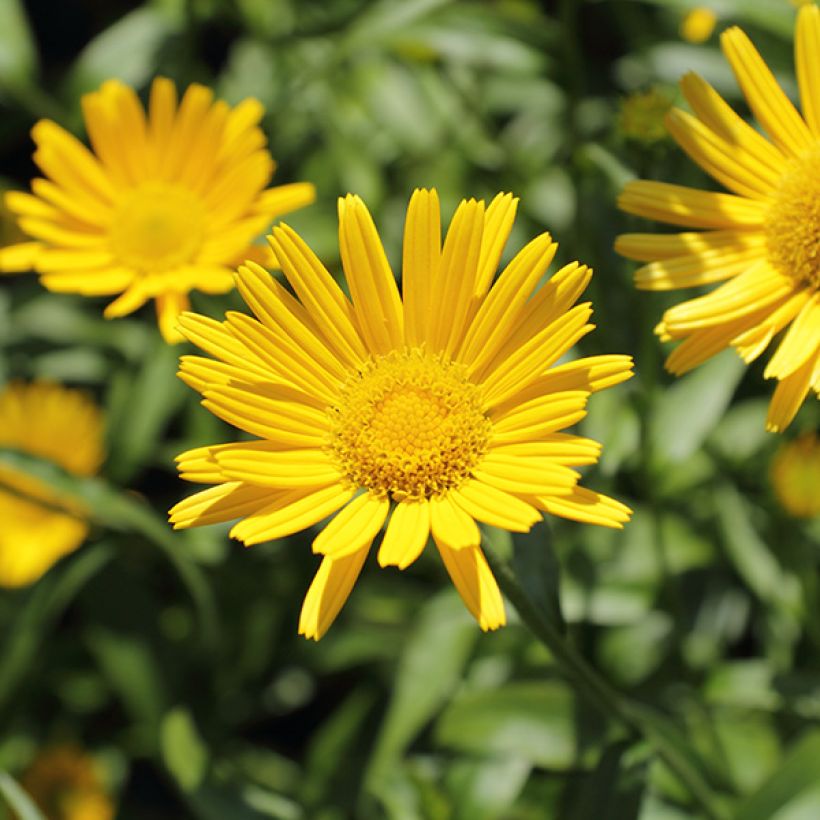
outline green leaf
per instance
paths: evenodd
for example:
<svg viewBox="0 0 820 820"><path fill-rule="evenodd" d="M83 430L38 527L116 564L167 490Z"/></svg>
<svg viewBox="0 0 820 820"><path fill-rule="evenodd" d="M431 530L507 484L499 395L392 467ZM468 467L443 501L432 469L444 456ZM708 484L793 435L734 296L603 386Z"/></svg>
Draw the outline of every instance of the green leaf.
<svg viewBox="0 0 820 820"><path fill-rule="evenodd" d="M68 81L71 97L77 97L83 93L95 89L105 80L115 78L135 87L142 86L156 70L156 56L160 48L178 28L178 22L166 11L150 6L143 6L123 16L89 43L78 57L71 69Z"/></svg>
<svg viewBox="0 0 820 820"><path fill-rule="evenodd" d="M114 556L110 544L99 544L82 548L78 554L61 563L44 577L26 594L14 619L8 626L5 640L0 647L0 709L9 703L15 690L25 678L35 663L52 626L83 587Z"/></svg>
<svg viewBox="0 0 820 820"><path fill-rule="evenodd" d="M24 7L19 0L4 0L0 5L0 89L5 88L19 89L26 86L32 79L37 66L37 58L36 47L26 15Z"/></svg>
<svg viewBox="0 0 820 820"><path fill-rule="evenodd" d="M560 567L552 546L552 538L548 523L540 520L528 533L516 533L512 536L513 548L512 567L517 579L533 604L545 619L561 632L565 631L566 625L562 614L559 595Z"/></svg>
<svg viewBox="0 0 820 820"><path fill-rule="evenodd" d="M809 730L793 745L779 769L755 792L747 797L741 804L733 820L773 820L781 817L782 810L808 793L816 791L820 777L820 729Z"/></svg>
<svg viewBox="0 0 820 820"><path fill-rule="evenodd" d="M733 351L726 351L667 387L657 400L654 414L651 420L651 450L658 461L675 463L682 461L695 453L718 421L723 415L745 370L745 365Z"/></svg>
<svg viewBox="0 0 820 820"><path fill-rule="evenodd" d="M484 756L513 756L550 769L565 770L591 764L594 747L591 742L602 729L597 715L578 703L575 695L567 684L555 679L542 682L520 682L510 683L493 690L463 692L448 706L437 723L435 733L437 742L446 748L465 753Z"/></svg>
<svg viewBox="0 0 820 820"><path fill-rule="evenodd" d="M160 729L160 746L165 765L183 791L188 792L195 790L202 782L208 766L208 751L199 734L190 712L182 707L177 707L164 714Z"/></svg>
<svg viewBox="0 0 820 820"><path fill-rule="evenodd" d="M752 510L737 490L725 483L717 491L715 498L715 507L723 536L723 544L729 558L739 575L762 602L782 610L796 620L802 619L803 604L799 580L791 574L787 574L771 552L767 544L760 538L750 520Z"/></svg>
<svg viewBox="0 0 820 820"><path fill-rule="evenodd" d="M674 628L673 621L667 613L660 611L651 611L635 623L612 627L603 632L598 643L597 652L599 662L613 677L620 684L633 686L644 680L663 662L671 648L668 640Z"/></svg>
<svg viewBox="0 0 820 820"><path fill-rule="evenodd" d="M408 639L397 668L393 692L368 768L366 781L371 790L377 790L380 780L419 732L434 716L451 695L462 678L463 671L479 634L474 622L455 593L448 590L434 597L419 613L417 625Z"/></svg>
<svg viewBox="0 0 820 820"><path fill-rule="evenodd" d="M10 777L6 772L0 770L0 791L9 806L17 815L20 820L46 820L45 816L39 810L31 799L15 780Z"/></svg>
<svg viewBox="0 0 820 820"><path fill-rule="evenodd" d="M454 820L491 820L502 816L515 802L527 781L532 768L530 761L518 756L511 755L483 760L462 759L454 761L447 772L447 781L454 798L453 802L455 807Z"/></svg>

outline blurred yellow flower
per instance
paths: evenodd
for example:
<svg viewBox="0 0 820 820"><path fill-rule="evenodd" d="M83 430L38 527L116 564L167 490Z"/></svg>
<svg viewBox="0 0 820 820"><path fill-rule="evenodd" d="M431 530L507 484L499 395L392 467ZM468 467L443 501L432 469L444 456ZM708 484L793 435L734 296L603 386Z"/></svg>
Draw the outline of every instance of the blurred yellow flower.
<svg viewBox="0 0 820 820"><path fill-rule="evenodd" d="M40 274L43 285L53 291L96 296L121 294L104 309L106 318L127 315L154 298L161 331L168 342L182 340L174 328L180 311L189 308L188 294L193 288L209 293L224 293L233 287L232 268L242 260L259 258L259 250L250 243L268 228L273 218L314 201L314 187L306 182L266 189L275 167L258 124L264 111L258 101L248 98L233 108L222 101L214 101L211 89L191 84L178 104L175 84L164 78L156 78L151 89L147 115L134 91L117 80L106 81L98 91L83 96L82 106L93 153L56 123L42 119L31 131L37 147L33 158L46 176L32 181L32 194L12 191L5 196L8 208L18 217L19 225L33 240L0 250L0 271L15 272L33 269Z"/></svg>
<svg viewBox="0 0 820 820"><path fill-rule="evenodd" d="M618 237L615 248L626 257L648 263L634 274L639 289L666 290L729 281L710 293L668 309L656 330L662 340L684 340L667 359L667 369L676 374L684 373L731 344L748 364L762 354L779 332L787 328L764 373L777 381L767 420L767 429L780 432L790 423L809 391L820 392L820 9L808 5L799 11L796 40L796 59L803 118L787 98L747 36L735 27L721 35L723 49L751 108L770 140L742 120L703 78L689 73L680 84L695 116L675 108L665 118L671 134L692 159L734 193L726 194L643 180L628 183L618 201L622 210L675 225L707 230L664 235L629 234Z"/></svg>
<svg viewBox="0 0 820 820"><path fill-rule="evenodd" d="M693 44L697 44L707 41L713 32L717 22L717 17L714 11L706 7L696 7L687 13L683 19L680 26L680 36L685 40Z"/></svg>
<svg viewBox="0 0 820 820"><path fill-rule="evenodd" d="M105 788L94 760L82 750L72 745L64 744L42 750L21 777L21 785L32 798L48 820L111 820L115 813L113 801Z"/></svg>
<svg viewBox="0 0 820 820"><path fill-rule="evenodd" d="M80 392L48 383L13 383L0 392L0 447L14 449L53 461L66 470L80 476L91 475L97 471L103 459L103 422L99 409ZM59 559L79 547L89 533L83 508L76 500L61 496L38 480L0 463L0 586L13 587L25 585L37 580Z"/></svg>
<svg viewBox="0 0 820 820"><path fill-rule="evenodd" d="M617 121L618 130L624 137L646 144L656 143L668 139L668 134L664 122L665 116L672 106L672 98L660 88L654 87L645 91L635 92L621 100Z"/></svg>
<svg viewBox="0 0 820 820"><path fill-rule="evenodd" d="M781 446L773 459L771 467L771 481L776 494L783 508L793 517L808 518L820 515L820 438L809 432Z"/></svg>
<svg viewBox="0 0 820 820"><path fill-rule="evenodd" d="M377 557L381 566L407 567L418 558L431 535L459 594L485 631L506 623L501 595L481 549L477 521L514 531L528 531L546 512L589 523L620 528L630 515L623 504L579 486L575 465L596 463L601 446L592 440L557 432L583 418L590 394L629 378L632 359L621 355L599 356L555 365L591 329L589 302L572 307L587 285L592 271L573 261L538 288L557 248L547 233L536 237L515 256L493 284L497 266L512 227L518 200L501 193L488 205L472 199L459 204L442 247L437 192L418 189L411 198L405 223L402 298L367 207L352 194L339 201L341 257L352 299L347 297L303 240L289 226L276 227L269 240L296 297L254 263L240 269L238 288L257 318L231 312L223 323L188 313L181 318L185 336L216 358L182 357L181 378L204 395L204 407L259 440L197 448L177 457L183 479L216 485L175 505L170 518L177 528L238 519L230 535L249 545L286 536L336 514L313 541L313 550L325 556L304 601L298 631L317 640L325 633L349 595L375 537L387 523Z"/></svg>

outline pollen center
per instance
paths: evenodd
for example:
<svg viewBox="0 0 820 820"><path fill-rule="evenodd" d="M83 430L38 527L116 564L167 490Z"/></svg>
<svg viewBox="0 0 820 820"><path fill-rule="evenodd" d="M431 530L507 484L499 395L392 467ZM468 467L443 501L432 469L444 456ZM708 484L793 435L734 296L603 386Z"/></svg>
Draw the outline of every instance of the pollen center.
<svg viewBox="0 0 820 820"><path fill-rule="evenodd" d="M490 421L483 412L479 388L468 379L463 366L415 349L394 352L371 361L345 384L340 402L330 409L332 433L331 448L341 466L353 483L380 495L388 494L396 501L429 498L460 485L485 452L490 434Z"/></svg>
<svg viewBox="0 0 820 820"><path fill-rule="evenodd" d="M157 182L148 182L138 187L120 205L111 228L110 239L112 250L122 263L144 272L157 272L174 268L192 261L201 244L204 233L204 208L199 198L184 188Z"/></svg>
<svg viewBox="0 0 820 820"><path fill-rule="evenodd" d="M766 235L769 260L778 271L811 288L820 288L820 146L806 155L794 161L784 175L772 203L766 226Z"/></svg>

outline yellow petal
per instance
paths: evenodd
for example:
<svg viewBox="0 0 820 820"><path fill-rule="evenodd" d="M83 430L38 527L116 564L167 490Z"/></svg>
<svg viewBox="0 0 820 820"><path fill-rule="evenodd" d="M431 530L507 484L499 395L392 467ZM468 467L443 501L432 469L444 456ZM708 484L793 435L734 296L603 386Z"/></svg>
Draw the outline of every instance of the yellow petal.
<svg viewBox="0 0 820 820"><path fill-rule="evenodd" d="M386 497L378 497L368 493L363 493L355 498L332 519L313 541L313 552L322 554L334 559L349 555L369 546L381 528L387 516L390 504Z"/></svg>
<svg viewBox="0 0 820 820"><path fill-rule="evenodd" d="M427 542L430 531L431 522L430 505L425 499L421 501L403 501L398 503L392 513L377 557L380 567L396 566L400 569L404 569L414 562L422 552Z"/></svg>
<svg viewBox="0 0 820 820"><path fill-rule="evenodd" d="M571 494L558 497L544 497L538 499L546 511L554 515L585 523L594 524L617 529L621 529L631 516L631 510L621 502L583 487L576 486Z"/></svg>
<svg viewBox="0 0 820 820"><path fill-rule="evenodd" d="M450 492L450 498L468 514L475 519L491 525L514 531L525 532L529 531L534 523L541 519L540 513L531 505L515 496L479 481L470 479L457 490Z"/></svg>
<svg viewBox="0 0 820 820"><path fill-rule="evenodd" d="M430 499L430 524L433 536L438 544L443 544L453 550L457 550L469 547L478 547L481 540L480 533L474 519L459 506L447 495Z"/></svg>

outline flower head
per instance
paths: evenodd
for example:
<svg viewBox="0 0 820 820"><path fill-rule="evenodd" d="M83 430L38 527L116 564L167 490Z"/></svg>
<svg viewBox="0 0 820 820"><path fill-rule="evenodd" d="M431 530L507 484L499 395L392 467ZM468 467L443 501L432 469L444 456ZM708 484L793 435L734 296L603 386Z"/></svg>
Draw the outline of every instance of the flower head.
<svg viewBox="0 0 820 820"><path fill-rule="evenodd" d="M792 516L800 518L810 518L820 515L820 439L816 435L808 433L782 445L776 453L771 465L771 481L776 495L784 509Z"/></svg>
<svg viewBox="0 0 820 820"><path fill-rule="evenodd" d="M708 294L668 309L656 330L663 340L683 340L667 360L667 368L676 375L688 371L729 345L748 363L760 356L779 332L786 330L764 373L778 381L769 410L766 428L780 432L790 423L809 391L820 392L820 59L820 9L809 5L800 10L797 25L796 58L803 116L794 108L745 34L735 27L722 34L722 46L753 112L771 139L746 124L703 79L691 73L682 79L682 90L695 115L674 108L666 119L670 133L695 162L734 193L726 194L643 180L627 184L619 200L620 208L631 213L696 230L677 234L626 234L618 238L615 249L629 258L648 263L635 273L638 288L665 290L726 282Z"/></svg>
<svg viewBox="0 0 820 820"><path fill-rule="evenodd" d="M179 313L188 307L188 293L194 289L217 294L233 288L232 269L242 260L260 255L250 243L267 229L274 218L313 201L314 187L304 182L266 189L275 167L258 124L264 111L257 101L249 98L232 108L202 85L191 85L178 103L175 85L166 78L156 78L151 89L147 115L133 89L113 79L82 98L85 121L93 152L54 122L42 119L31 131L37 148L33 157L45 176L32 181L32 193L9 192L5 201L31 240L0 251L0 272L35 270L48 290L95 296L120 295L104 310L107 318L127 315L154 298L160 327L167 341L181 340L174 327Z"/></svg>
<svg viewBox="0 0 820 820"><path fill-rule="evenodd" d="M717 17L715 13L712 9L705 7L695 7L687 13L681 22L680 29L680 34L683 39L691 43L696 44L703 43L711 36L717 22Z"/></svg>
<svg viewBox="0 0 820 820"><path fill-rule="evenodd" d="M96 762L85 752L72 744L62 744L42 750L22 775L21 784L49 820L111 820L115 813L115 807L99 773Z"/></svg>
<svg viewBox="0 0 820 820"><path fill-rule="evenodd" d="M668 133L664 124L664 117L673 104L670 95L661 88L653 87L647 90L635 92L622 99L617 119L618 132L626 138L649 146L668 139Z"/></svg>
<svg viewBox="0 0 820 820"><path fill-rule="evenodd" d="M340 199L340 247L350 300L300 237L287 226L275 227L269 240L296 297L253 263L239 269L238 287L257 318L233 312L221 323L188 313L180 321L185 336L216 358L182 357L181 378L204 395L204 405L222 419L259 438L255 441L198 448L178 456L180 472L187 480L216 484L178 504L170 513L176 528L241 518L230 534L248 545L282 537L334 516L313 541L313 550L325 556L303 606L299 632L316 640L326 631L349 594L375 537L387 523L378 553L378 563L406 568L418 558L431 535L463 600L485 630L506 622L501 596L480 547L478 522L525 532L546 512L591 523L620 528L630 512L620 503L578 486L579 474L571 467L596 462L600 444L559 431L583 418L590 393L629 378L632 360L625 356L601 356L556 364L591 329L589 302L572 307L588 283L592 271L576 262L564 267L538 288L558 247L543 233L519 251L493 284L494 274L513 222L517 201L509 194L497 196L490 205L472 199L459 204L442 247L436 191L416 190L409 204L404 237L401 296L369 212L357 196Z"/></svg>
<svg viewBox="0 0 820 820"><path fill-rule="evenodd" d="M9 448L53 461L67 471L82 476L95 474L103 459L102 416L96 406L80 392L48 383L13 383L0 392L0 448ZM14 587L26 585L38 579L60 558L78 548L85 539L88 531L84 508L74 499L61 496L38 480L0 463L0 586Z"/></svg>

